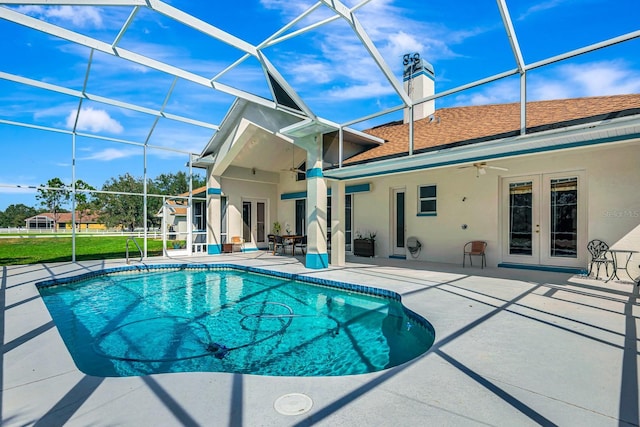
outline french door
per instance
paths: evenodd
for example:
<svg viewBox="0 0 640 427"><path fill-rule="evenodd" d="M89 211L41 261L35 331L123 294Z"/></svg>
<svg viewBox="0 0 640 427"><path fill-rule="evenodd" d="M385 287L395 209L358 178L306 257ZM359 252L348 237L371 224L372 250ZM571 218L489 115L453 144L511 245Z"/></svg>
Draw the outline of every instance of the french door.
<svg viewBox="0 0 640 427"><path fill-rule="evenodd" d="M516 263L576 267L581 267L585 263L583 247L586 247L586 206L583 188L585 181L581 172L571 172L522 176L503 179L502 193L503 197L502 233L503 237L503 261Z"/></svg>
<svg viewBox="0 0 640 427"><path fill-rule="evenodd" d="M246 244L247 243L252 243L259 248L264 248L268 246L267 241L267 220L266 216L267 212L267 201L258 199L243 199L242 204L242 218L243 222L242 227L242 236Z"/></svg>

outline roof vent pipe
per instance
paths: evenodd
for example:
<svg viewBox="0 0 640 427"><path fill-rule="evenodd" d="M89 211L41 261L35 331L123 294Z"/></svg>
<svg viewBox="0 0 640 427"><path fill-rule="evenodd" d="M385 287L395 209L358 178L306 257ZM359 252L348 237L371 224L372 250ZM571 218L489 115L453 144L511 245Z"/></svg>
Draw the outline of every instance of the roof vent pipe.
<svg viewBox="0 0 640 427"><path fill-rule="evenodd" d="M432 65L421 58L419 53L413 53L403 55L403 64L404 68L403 79L404 89L413 101L422 99L435 93L435 73ZM413 121L423 119L435 113L435 100L431 100L414 106L413 111ZM408 123L410 120L409 108L405 108L404 113L404 123Z"/></svg>

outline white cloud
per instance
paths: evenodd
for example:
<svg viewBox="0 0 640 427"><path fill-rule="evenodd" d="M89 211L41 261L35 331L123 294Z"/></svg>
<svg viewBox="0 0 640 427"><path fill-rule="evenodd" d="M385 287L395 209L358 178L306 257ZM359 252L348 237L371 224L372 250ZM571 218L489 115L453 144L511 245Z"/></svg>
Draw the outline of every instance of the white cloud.
<svg viewBox="0 0 640 427"><path fill-rule="evenodd" d="M60 117L68 114L74 107L74 103L66 103L62 104L56 105L50 107L44 108L40 104L35 112L34 110L34 119L38 120L50 117ZM35 101L40 101L43 105L48 99L44 98L42 100L38 99ZM77 103L75 105L77 108Z"/></svg>
<svg viewBox="0 0 640 427"><path fill-rule="evenodd" d="M310 82L320 84L331 81L331 75L335 70L326 62L317 61L312 58L301 59L297 61L293 67L295 67L295 74L293 77L294 81L298 83L305 83Z"/></svg>
<svg viewBox="0 0 640 427"><path fill-rule="evenodd" d="M515 102L519 101L519 85L517 80L512 79L508 79L484 86L478 90L471 90L467 92L464 92L455 97L455 105L482 105Z"/></svg>
<svg viewBox="0 0 640 427"><path fill-rule="evenodd" d="M275 0L260 0L260 2L264 8L274 10L278 10L287 15L299 13L309 8L313 3L309 1L305 1Z"/></svg>
<svg viewBox="0 0 640 427"><path fill-rule="evenodd" d="M408 34L403 31L399 31L398 33L392 34L388 37L388 43L384 50L388 52L387 57L400 58L405 54L412 52L424 52L425 46L412 35Z"/></svg>
<svg viewBox="0 0 640 427"><path fill-rule="evenodd" d="M276 61L281 71L301 93L304 99L314 99L321 103L323 99L332 100L339 95L343 99L370 99L380 96L393 95L395 91L351 27L342 18L305 36L317 47L317 51L308 51L303 57L291 51L279 50L280 59ZM402 71L402 58L405 53L419 52L424 59L430 62L445 58L452 58L458 56L450 46L457 44L486 30L480 28L461 31L444 27L440 22L423 22L411 11L397 6L395 0L377 0L366 4L354 13L396 78L400 78ZM263 6L281 10L283 15L289 18L300 12L297 2L286 2L282 0L261 0ZM350 7L360 2L353 0L345 3ZM349 82L350 87L342 89L344 82ZM329 8L322 7L322 16ZM296 58L296 62L289 62L292 57Z"/></svg>
<svg viewBox="0 0 640 427"><path fill-rule="evenodd" d="M96 109L89 107L81 110L77 126L77 130L89 130L93 132L105 132L118 134L123 132L124 128L118 121L110 117L106 111ZM76 119L76 111L72 110L67 117L66 122L66 127L72 129Z"/></svg>
<svg viewBox="0 0 640 427"><path fill-rule="evenodd" d="M385 84L376 81L360 85L350 85L344 88L334 88L323 94L325 96L329 98L343 101L346 100L351 100L366 99L389 95L395 93L393 88L389 84Z"/></svg>
<svg viewBox="0 0 640 427"><path fill-rule="evenodd" d="M537 3L531 6L524 12L518 16L517 20L524 20L529 16L536 13L547 10L552 9L558 6L564 2L564 0L550 0Z"/></svg>
<svg viewBox="0 0 640 427"><path fill-rule="evenodd" d="M540 100L563 99L572 97L570 89L568 85L562 82L558 81L546 80L548 81L540 81L536 83L532 83L529 92L530 96L529 97L531 101ZM519 90L516 86L513 90Z"/></svg>
<svg viewBox="0 0 640 427"><path fill-rule="evenodd" d="M530 96L534 99L554 99L574 97L614 95L640 92L640 71L629 68L624 60L612 60L581 64L572 64L562 65L553 70L551 75L546 74L531 80Z"/></svg>
<svg viewBox="0 0 640 427"><path fill-rule="evenodd" d="M182 157L186 160L184 152L200 153L211 137L212 137L213 131L202 129L187 129L181 126L171 125L160 132L154 132L149 142L152 145L160 147L179 149L181 153L173 151L156 149L150 149L147 153L151 156L162 158Z"/></svg>
<svg viewBox="0 0 640 427"><path fill-rule="evenodd" d="M79 160L87 160L110 161L130 157L143 154L139 149L124 148L122 149L108 148L96 152L89 156L79 158Z"/></svg>
<svg viewBox="0 0 640 427"><path fill-rule="evenodd" d="M17 8L17 12L43 19L50 20L54 22L67 22L78 28L104 28L104 23L100 9L95 7L85 6L81 7L69 6L55 6L49 7L31 5L27 6L21 6Z"/></svg>
<svg viewBox="0 0 640 427"><path fill-rule="evenodd" d="M581 97L614 95L636 93L640 92L640 72L630 68L623 60L614 60L580 64L570 64L560 65L549 69L531 73L527 80L528 101L561 99ZM455 105L481 105L511 102L517 102L519 98L519 84L517 79L506 79L456 96Z"/></svg>
<svg viewBox="0 0 640 427"><path fill-rule="evenodd" d="M30 188L24 188L8 187L0 186L0 193L5 194L30 194L34 193L35 190ZM14 180L10 180L6 182L14 182ZM13 184L2 184L5 185L15 185ZM37 184L32 185L37 187ZM13 202L10 204L14 204ZM16 202L19 203L21 202Z"/></svg>

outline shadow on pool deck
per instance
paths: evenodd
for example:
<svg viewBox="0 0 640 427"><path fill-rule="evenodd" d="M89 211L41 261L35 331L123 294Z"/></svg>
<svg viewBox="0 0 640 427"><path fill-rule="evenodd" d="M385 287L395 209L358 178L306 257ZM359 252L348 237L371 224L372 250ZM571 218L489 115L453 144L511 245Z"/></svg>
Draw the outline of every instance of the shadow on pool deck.
<svg viewBox="0 0 640 427"><path fill-rule="evenodd" d="M203 262L230 262L382 287L399 292L407 306L427 318L436 328L436 342L427 353L403 365L379 373L344 377L269 377L213 373L162 374L143 377L105 378L86 376L75 368L34 285L36 281L116 266L118 261L105 261L2 267L0 294L2 347L0 378L2 386L1 412L3 425L228 425L295 425L446 425L639 425L637 326L638 290L631 282L603 282L579 276L526 270L463 268L458 266L398 260L349 258L347 266L325 270L307 270L298 259L257 252L201 258L151 259L144 263ZM275 411L273 404L278 397L291 392L308 394L314 401L312 409L304 415L286 416Z"/></svg>

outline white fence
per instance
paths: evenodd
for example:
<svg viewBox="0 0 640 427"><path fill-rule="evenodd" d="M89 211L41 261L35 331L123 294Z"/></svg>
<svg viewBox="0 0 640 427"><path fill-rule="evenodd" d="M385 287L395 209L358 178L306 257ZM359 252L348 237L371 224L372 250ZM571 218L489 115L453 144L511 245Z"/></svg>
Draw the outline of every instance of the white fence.
<svg viewBox="0 0 640 427"><path fill-rule="evenodd" d="M4 237L2 235L6 235L5 237L16 237L16 235L27 236L72 236L73 230L34 229L20 228L0 228L0 237ZM134 231L120 230L76 230L76 236L130 236L140 238L144 238L144 230L140 229L135 229ZM158 229L155 229L147 231L147 238L162 239L162 232Z"/></svg>

